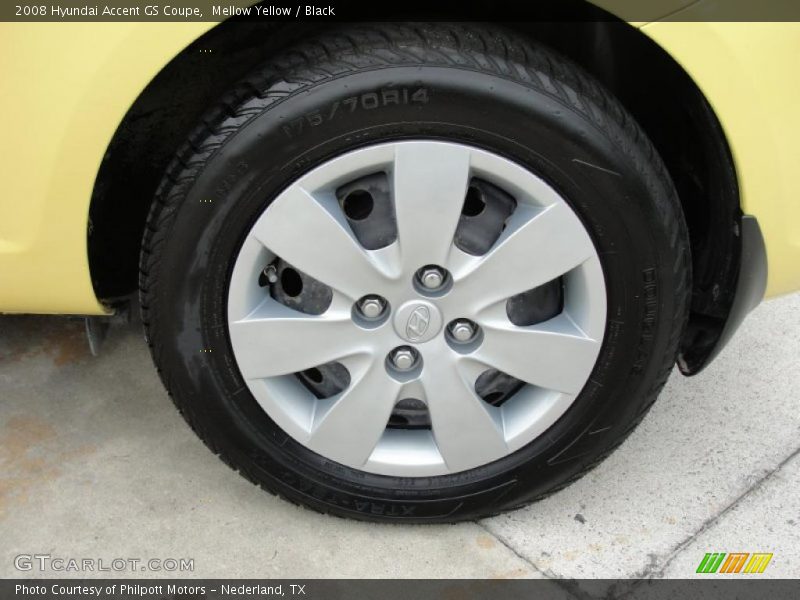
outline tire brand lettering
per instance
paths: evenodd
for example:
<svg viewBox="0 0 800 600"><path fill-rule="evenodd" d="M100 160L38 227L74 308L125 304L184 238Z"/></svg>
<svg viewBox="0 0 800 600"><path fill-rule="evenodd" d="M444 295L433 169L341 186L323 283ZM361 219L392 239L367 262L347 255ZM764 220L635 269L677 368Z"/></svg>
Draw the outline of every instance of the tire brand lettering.
<svg viewBox="0 0 800 600"><path fill-rule="evenodd" d="M406 505L387 505L373 502L356 500L354 503L356 508L359 512L387 516L406 516L413 515L415 507Z"/></svg>

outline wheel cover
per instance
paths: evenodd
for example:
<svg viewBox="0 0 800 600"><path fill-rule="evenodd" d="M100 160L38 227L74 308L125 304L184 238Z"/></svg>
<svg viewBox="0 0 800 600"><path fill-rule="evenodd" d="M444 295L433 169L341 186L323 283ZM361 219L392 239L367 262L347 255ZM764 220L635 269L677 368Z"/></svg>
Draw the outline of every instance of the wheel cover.
<svg viewBox="0 0 800 600"><path fill-rule="evenodd" d="M299 443L330 460L370 473L407 477L442 475L482 466L510 454L534 440L567 411L585 385L599 355L606 324L606 288L600 261L588 232L566 201L542 179L507 158L462 144L438 141L401 141L370 146L341 155L311 170L280 193L249 230L234 264L228 291L228 328L234 356L250 392L270 418ZM357 241L336 197L337 187L376 171L387 174L393 199L398 239L379 250L367 250ZM476 176L509 192L518 202L498 239L484 256L473 256L458 249L453 241L469 183ZM329 308L319 315L303 314L273 300L259 283L260 272L277 256L334 290ZM511 323L505 303L512 296L560 277L563 284L563 310L551 319L527 327ZM293 374L333 361L340 362L350 372L349 386L331 398L318 399ZM497 369L527 384L502 406L489 405L475 392L475 380L488 369ZM424 401L430 416L430 429L392 429L386 427L395 404L404 397ZM419 268L438 264L449 272L449 285L436 292L421 292L414 279ZM385 319L375 323L359 319L354 304L366 295L377 295L389 301ZM460 346L447 337L447 324L456 319L467 319L479 325L480 338ZM420 356L414 370L396 372L386 357L398 346L411 347Z"/></svg>

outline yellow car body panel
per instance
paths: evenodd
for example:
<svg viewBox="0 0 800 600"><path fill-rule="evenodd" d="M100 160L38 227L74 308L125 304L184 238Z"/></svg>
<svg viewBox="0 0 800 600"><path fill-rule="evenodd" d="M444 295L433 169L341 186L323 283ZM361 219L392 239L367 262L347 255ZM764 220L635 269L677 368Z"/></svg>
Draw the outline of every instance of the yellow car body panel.
<svg viewBox="0 0 800 600"><path fill-rule="evenodd" d="M0 71L3 80L0 101L4 139L0 173L3 189L0 199L0 312L104 314L106 310L95 296L90 277L87 253L87 229L90 201L99 166L118 125L138 95L166 63L215 23L0 23Z"/></svg>
<svg viewBox="0 0 800 600"><path fill-rule="evenodd" d="M90 201L97 171L116 129L134 100L166 63L215 23L0 23L0 72L3 78L0 112L4 119L4 154L0 169L3 192L0 196L0 312L102 314L108 311L93 294L87 255L87 228ZM800 208L794 174L800 156L794 139L800 134L800 89L795 66L800 52L800 23L690 23L656 22L642 25L642 30L678 60L705 93L720 120L731 145L742 192L744 212L757 217L767 245L769 275L767 296L800 289Z"/></svg>

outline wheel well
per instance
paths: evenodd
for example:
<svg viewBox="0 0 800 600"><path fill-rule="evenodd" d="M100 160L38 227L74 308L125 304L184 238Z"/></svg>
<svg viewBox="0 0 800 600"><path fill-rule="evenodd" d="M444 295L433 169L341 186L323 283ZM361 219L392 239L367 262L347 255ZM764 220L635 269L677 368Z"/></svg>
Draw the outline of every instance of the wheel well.
<svg viewBox="0 0 800 600"><path fill-rule="evenodd" d="M593 20L575 19L568 23L505 24L510 28L546 44L580 64L615 94L643 127L663 159L676 186L689 229L693 268L693 288L690 320L682 340L680 365L685 374L700 370L716 344L730 310L739 272L741 211L733 162L721 126L701 91L679 65L667 53L640 31L611 17L597 22L597 9L587 4L575 4L577 12L582 5ZM259 63L297 40L314 34L326 25L314 23L244 23L224 22L208 32L174 58L143 91L127 113L114 136L98 172L90 208L89 261L95 293L105 301L132 293L137 286L139 249L149 207L166 166L205 111ZM212 53L200 53L199 48L213 48Z"/></svg>
<svg viewBox="0 0 800 600"><path fill-rule="evenodd" d="M99 299L108 303L137 289L139 252L147 216L158 185L170 161L209 108L214 106L240 79L270 56L300 37L311 35L318 26L312 24L231 22L227 21L213 28L179 53L152 80L133 103L115 132L99 168L90 205L88 244L89 263L94 290Z"/></svg>

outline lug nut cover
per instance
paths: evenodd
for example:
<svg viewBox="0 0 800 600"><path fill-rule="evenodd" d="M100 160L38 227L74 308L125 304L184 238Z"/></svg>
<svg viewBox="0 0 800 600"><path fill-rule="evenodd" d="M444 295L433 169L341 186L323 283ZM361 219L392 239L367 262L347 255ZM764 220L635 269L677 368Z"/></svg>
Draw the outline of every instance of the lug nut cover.
<svg viewBox="0 0 800 600"><path fill-rule="evenodd" d="M450 326L450 333L456 341L462 342L466 342L472 339L475 335L477 327L474 323L466 319L460 319L453 322Z"/></svg>
<svg viewBox="0 0 800 600"><path fill-rule="evenodd" d="M359 301L358 308L361 313L365 318L372 319L378 318L383 313L385 306L385 302L380 298L376 296L368 296Z"/></svg>
<svg viewBox="0 0 800 600"><path fill-rule="evenodd" d="M395 368L401 371L406 371L411 369L416 362L416 357L414 351L409 348L402 347L393 351L390 357L391 362Z"/></svg>
<svg viewBox="0 0 800 600"><path fill-rule="evenodd" d="M433 290L440 288L443 284L445 279L445 274L442 268L436 267L426 267L421 270L419 277L420 282L425 288Z"/></svg>

